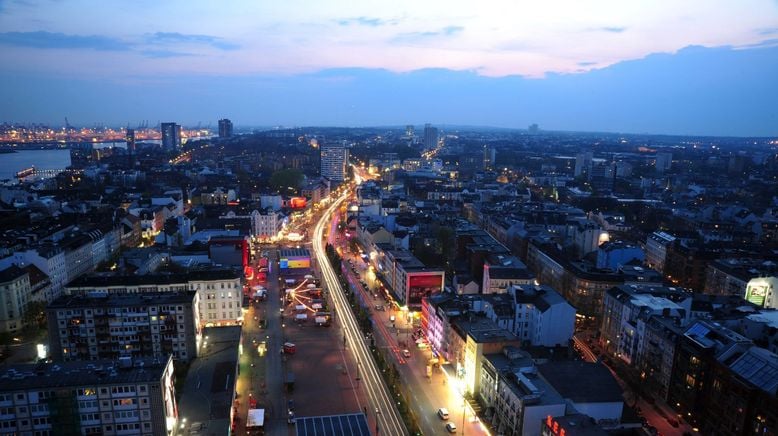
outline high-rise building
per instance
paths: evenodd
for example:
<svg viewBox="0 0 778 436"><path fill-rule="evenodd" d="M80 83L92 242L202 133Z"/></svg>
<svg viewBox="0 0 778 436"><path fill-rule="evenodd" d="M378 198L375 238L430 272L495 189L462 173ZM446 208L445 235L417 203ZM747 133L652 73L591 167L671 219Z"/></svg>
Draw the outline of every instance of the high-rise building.
<svg viewBox="0 0 778 436"><path fill-rule="evenodd" d="M496 155L496 149L491 146L485 145L483 149L483 170L491 170L494 168Z"/></svg>
<svg viewBox="0 0 778 436"><path fill-rule="evenodd" d="M531 124L528 128L528 133L531 135L536 135L538 134L540 130L538 124Z"/></svg>
<svg viewBox="0 0 778 436"><path fill-rule="evenodd" d="M657 153L655 163L655 168L657 172L663 172L671 169L672 161L672 157L673 159L672 153Z"/></svg>
<svg viewBox="0 0 778 436"><path fill-rule="evenodd" d="M405 136L409 138L413 138L415 133L415 130L413 125L406 125L406 127Z"/></svg>
<svg viewBox="0 0 778 436"><path fill-rule="evenodd" d="M345 145L334 145L323 145L320 150L320 171L322 176L334 182L341 182L345 180L347 173L347 169L349 152Z"/></svg>
<svg viewBox="0 0 778 436"><path fill-rule="evenodd" d="M232 136L233 132L233 124L230 120L225 118L218 121L218 127L219 131L218 132L219 138L228 138Z"/></svg>
<svg viewBox="0 0 778 436"><path fill-rule="evenodd" d="M166 123L161 123L161 127L162 147L167 150L179 149L182 143L181 136L181 126L177 124L172 122Z"/></svg>
<svg viewBox="0 0 778 436"><path fill-rule="evenodd" d="M588 174L588 179L593 189L600 191L609 191L613 189L615 174L615 165L611 162L601 159L592 159L592 163L589 167Z"/></svg>
<svg viewBox="0 0 778 436"><path fill-rule="evenodd" d="M127 150L128 154L135 154L136 145L136 141L135 130L133 129L129 129L129 127L126 131L126 142Z"/></svg>
<svg viewBox="0 0 778 436"><path fill-rule="evenodd" d="M584 152L576 155L575 167L574 172L574 176L577 177L588 173L592 164L593 154L592 152Z"/></svg>
<svg viewBox="0 0 778 436"><path fill-rule="evenodd" d="M430 150L436 148L438 144L439 134L437 128L433 127L429 124L425 124L424 133L424 149Z"/></svg>

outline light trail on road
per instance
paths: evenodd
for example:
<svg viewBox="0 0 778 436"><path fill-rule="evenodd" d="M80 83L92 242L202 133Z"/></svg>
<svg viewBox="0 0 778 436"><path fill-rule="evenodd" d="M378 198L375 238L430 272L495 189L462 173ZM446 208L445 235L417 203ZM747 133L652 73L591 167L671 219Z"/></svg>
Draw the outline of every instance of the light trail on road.
<svg viewBox="0 0 778 436"><path fill-rule="evenodd" d="M322 215L313 232L312 245L318 259L323 279L327 284L332 300L339 314L345 337L356 360L369 398L375 409L379 411L376 415L378 433L390 435L408 435L407 429L402 421L395 402L386 385L360 330L335 273L328 259L323 245L324 229L328 219L348 197L348 191L345 192Z"/></svg>

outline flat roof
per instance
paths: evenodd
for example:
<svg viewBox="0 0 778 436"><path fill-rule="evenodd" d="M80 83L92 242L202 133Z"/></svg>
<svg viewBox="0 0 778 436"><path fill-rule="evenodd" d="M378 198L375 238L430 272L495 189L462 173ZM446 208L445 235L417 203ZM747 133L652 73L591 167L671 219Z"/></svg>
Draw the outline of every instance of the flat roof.
<svg viewBox="0 0 778 436"><path fill-rule="evenodd" d="M25 391L33 389L125 384L151 382L159 382L168 363L172 356L166 358L133 358L131 367L122 369L119 360L74 361L69 362L7 365L0 368L0 392L17 391Z"/></svg>
<svg viewBox="0 0 778 436"><path fill-rule="evenodd" d="M778 310L760 310L758 313L746 316L748 319L755 322L762 322L767 324L771 327L778 328Z"/></svg>
<svg viewBox="0 0 778 436"><path fill-rule="evenodd" d="M227 434L230 427L230 412L233 405L236 371L238 360L238 349L241 333L241 326L203 328L203 338L207 340L208 346L204 348L198 357L191 362L179 403L179 417L186 418L189 425L202 424L215 434Z"/></svg>
<svg viewBox="0 0 778 436"><path fill-rule="evenodd" d="M159 292L136 294L91 294L80 296L74 296L64 295L51 302L47 308L52 309L82 307L116 307L143 306L165 304L177 304L192 303L197 291L187 291L185 292Z"/></svg>
<svg viewBox="0 0 778 436"><path fill-rule="evenodd" d="M83 276L67 284L66 287L72 288L76 287L125 286L153 285L164 284L181 284L193 281L224 280L236 279L241 277L241 272L237 270L227 269L212 269L210 270L201 270L193 271L183 274L159 274L137 275L91 276Z"/></svg>
<svg viewBox="0 0 778 436"><path fill-rule="evenodd" d="M363 413L355 413L353 414L308 417L297 417L295 423L296 436L370 436L371 434L366 417Z"/></svg>
<svg viewBox="0 0 778 436"><path fill-rule="evenodd" d="M554 361L538 366L540 373L563 397L578 403L623 402L622 390L608 369L603 364L578 361Z"/></svg>
<svg viewBox="0 0 778 436"><path fill-rule="evenodd" d="M281 258L288 257L310 257L310 251L306 248L295 248L293 249L283 249L279 250L279 254Z"/></svg>
<svg viewBox="0 0 778 436"><path fill-rule="evenodd" d="M471 321L467 320L462 317L455 320L453 324L461 329L466 334L471 336L478 343L500 342L511 341L518 341L519 339L516 335L500 327L493 320L483 317L478 317Z"/></svg>

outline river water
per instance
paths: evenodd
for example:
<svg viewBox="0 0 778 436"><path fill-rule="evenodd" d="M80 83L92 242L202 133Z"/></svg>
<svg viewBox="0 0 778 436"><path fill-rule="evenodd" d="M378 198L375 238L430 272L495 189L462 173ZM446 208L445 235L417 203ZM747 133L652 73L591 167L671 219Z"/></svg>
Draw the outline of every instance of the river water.
<svg viewBox="0 0 778 436"><path fill-rule="evenodd" d="M14 179L17 172L33 166L39 169L64 169L71 164L70 153L68 149L54 149L50 150L19 150L15 153L0 153L0 180L9 179Z"/></svg>

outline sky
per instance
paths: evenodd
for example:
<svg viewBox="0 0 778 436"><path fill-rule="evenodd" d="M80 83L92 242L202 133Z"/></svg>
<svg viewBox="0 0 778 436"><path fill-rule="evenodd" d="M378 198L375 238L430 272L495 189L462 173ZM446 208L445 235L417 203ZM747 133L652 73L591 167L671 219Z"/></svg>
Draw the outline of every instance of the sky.
<svg viewBox="0 0 778 436"><path fill-rule="evenodd" d="M299 0L274 1L122 0L0 0L0 121L62 125L66 116L73 125L136 125L141 121L176 121L186 125L215 125L217 118L228 117L238 126L365 126L433 123L525 128L533 122L548 130L563 130L746 136L778 136L778 0L754 0L508 1L355 1Z"/></svg>

